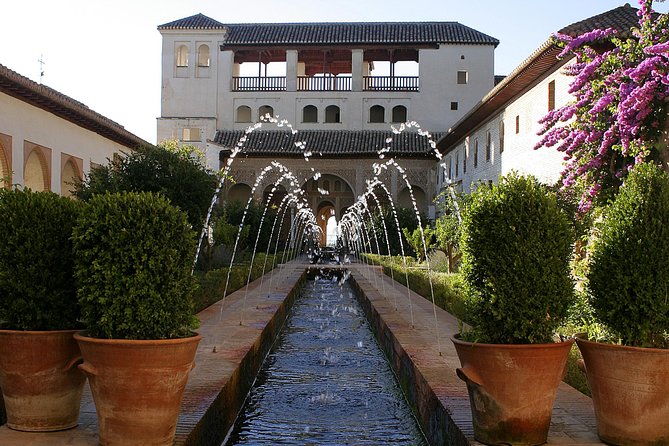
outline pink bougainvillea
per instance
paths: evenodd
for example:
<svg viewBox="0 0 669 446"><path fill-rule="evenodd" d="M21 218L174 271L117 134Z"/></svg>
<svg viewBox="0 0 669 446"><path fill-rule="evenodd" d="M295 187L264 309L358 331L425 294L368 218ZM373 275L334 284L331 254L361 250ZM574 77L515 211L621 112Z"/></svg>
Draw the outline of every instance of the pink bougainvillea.
<svg viewBox="0 0 669 446"><path fill-rule="evenodd" d="M566 69L566 73L574 77L569 90L574 97L572 102L550 112L540 120L542 127L539 133L542 137L535 147L555 147L565 155L565 168L562 178L562 186L580 194L579 210L583 213L588 212L594 204L610 198L616 191L633 165L659 158L655 145L667 120L667 110L669 102L669 18L652 12L653 0L639 0L639 27L632 30L632 36L622 39L613 29L595 30L576 37L558 34L553 36L563 48L560 57L575 56L575 62Z"/></svg>

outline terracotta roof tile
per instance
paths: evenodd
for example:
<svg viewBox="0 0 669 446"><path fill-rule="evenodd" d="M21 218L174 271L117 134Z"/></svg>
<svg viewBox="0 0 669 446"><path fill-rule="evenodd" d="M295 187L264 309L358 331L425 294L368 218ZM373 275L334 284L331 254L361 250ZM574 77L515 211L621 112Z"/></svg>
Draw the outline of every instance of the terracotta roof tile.
<svg viewBox="0 0 669 446"><path fill-rule="evenodd" d="M436 158L427 138L411 131L406 131L400 134L395 134L391 131L353 130L303 130L294 135L291 131L268 130L256 130L248 135L241 153L247 156L279 156L288 157L303 156L303 150L296 146L296 142L306 142L306 150L313 152L311 157L378 157L378 151L388 146L386 139L392 137L391 149L387 156ZM226 148L233 149L244 134L244 131L218 130L213 142ZM436 133L431 135L434 142L438 140L444 133Z"/></svg>
<svg viewBox="0 0 669 446"><path fill-rule="evenodd" d="M425 44L454 43L498 45L499 41L492 37L457 22L353 22L327 23L275 23L253 24L224 24L201 14L191 16L158 26L158 30L175 30L218 29L228 31L223 45L326 44Z"/></svg>

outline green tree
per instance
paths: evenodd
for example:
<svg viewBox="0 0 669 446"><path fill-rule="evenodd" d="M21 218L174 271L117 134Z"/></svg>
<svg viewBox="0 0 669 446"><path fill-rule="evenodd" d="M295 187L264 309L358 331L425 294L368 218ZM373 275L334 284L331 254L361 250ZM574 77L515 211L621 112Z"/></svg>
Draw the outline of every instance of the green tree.
<svg viewBox="0 0 669 446"><path fill-rule="evenodd" d="M439 195L436 200L441 212L441 216L435 220L435 229L436 247L444 251L448 259L448 268L451 273L456 271L456 267L461 257L460 248L461 230L462 226L461 221L461 215L466 209L469 203L470 197L468 194L460 193L455 193L455 199L449 190L447 190Z"/></svg>
<svg viewBox="0 0 669 446"><path fill-rule="evenodd" d="M414 252L418 262L423 262L430 251L435 248L436 245L434 236L435 230L428 225L423 228L422 234L420 228L417 228L410 232L408 228L402 228L402 232L408 244Z"/></svg>
<svg viewBox="0 0 669 446"><path fill-rule="evenodd" d="M76 185L74 193L77 198L87 201L96 194L126 191L138 192L143 191L160 193L169 198L172 204L177 206L187 213L189 222L196 231L200 231L217 184L216 175L205 166L203 157L199 149L192 146L181 146L171 140L157 146L144 147L109 160L107 164L92 168L84 181Z"/></svg>

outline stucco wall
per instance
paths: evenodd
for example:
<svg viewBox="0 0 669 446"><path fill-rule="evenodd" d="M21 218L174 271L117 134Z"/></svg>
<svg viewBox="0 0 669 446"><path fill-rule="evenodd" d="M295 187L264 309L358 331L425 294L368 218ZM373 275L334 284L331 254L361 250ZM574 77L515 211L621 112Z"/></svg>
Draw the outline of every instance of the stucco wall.
<svg viewBox="0 0 669 446"><path fill-rule="evenodd" d="M572 78L564 74L561 68L536 81L531 87L530 87L509 102L488 119L483 122L466 137L454 146L444 151L442 173L439 177L439 187L449 180L461 190L469 193L479 181L497 181L499 177L513 170L521 173L535 175L542 183L553 184L558 180L563 168L563 154L552 148L533 149L540 138L537 134L541 127L538 121L548 112L548 86L550 82L555 81L555 105L557 109L573 99L567 91ZM491 134L491 159L486 161L486 134L489 130ZM500 153L500 121L504 121L504 151ZM479 142L478 167L474 167L474 150L476 138ZM467 163L466 173L462 170L465 158ZM455 163L457 157L459 164L456 174ZM450 178L447 169L451 162L451 173ZM518 132L516 132L516 117L518 117Z"/></svg>
<svg viewBox="0 0 669 446"><path fill-rule="evenodd" d="M103 164L116 153L130 149L93 132L85 129L55 115L0 92L0 135L2 135L3 147L11 140L11 147L6 147L11 164L11 180L14 185L24 186L24 178L25 162L36 147L45 158L50 190L57 193L66 192L61 190L61 174L69 159L84 174L89 173L91 163ZM71 165L65 171L70 171Z"/></svg>

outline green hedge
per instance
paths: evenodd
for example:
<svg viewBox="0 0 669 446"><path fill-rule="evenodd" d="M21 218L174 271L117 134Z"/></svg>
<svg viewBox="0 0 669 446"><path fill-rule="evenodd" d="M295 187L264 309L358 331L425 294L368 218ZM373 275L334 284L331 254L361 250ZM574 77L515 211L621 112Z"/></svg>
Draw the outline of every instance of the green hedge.
<svg viewBox="0 0 669 446"><path fill-rule="evenodd" d="M650 164L641 164L631 171L615 200L606 210L604 219L599 227L600 233L594 244L588 278L591 301L596 316L625 344L642 347L669 347L669 226L669 174Z"/></svg>
<svg viewBox="0 0 669 446"><path fill-rule="evenodd" d="M79 327L80 308L77 302L73 271L73 258L71 238L72 230L80 209L80 203L49 192L40 192L0 189L0 285L0 320L3 328L22 330L40 330L71 329Z"/></svg>
<svg viewBox="0 0 669 446"><path fill-rule="evenodd" d="M198 273L197 278L199 286L194 295L194 300L197 313L223 298L225 290L229 267L226 268L214 269L204 273ZM264 253L257 253L255 257L251 274L251 281L258 279L261 276L266 259L265 273L269 272L272 268L274 258L274 266L282 260L283 252L278 252L275 258L273 254L267 255ZM250 262L246 264L235 264L230 271L230 277L227 289L228 295L235 291L240 289L246 285L249 272Z"/></svg>
<svg viewBox="0 0 669 446"><path fill-rule="evenodd" d="M103 338L130 339L161 339L187 336L197 324L191 299L195 284L191 271L195 245L195 236L184 212L174 206L162 195L145 192L137 193L122 192L91 197L74 230L75 272L79 285L78 296L87 328L92 336Z"/></svg>

